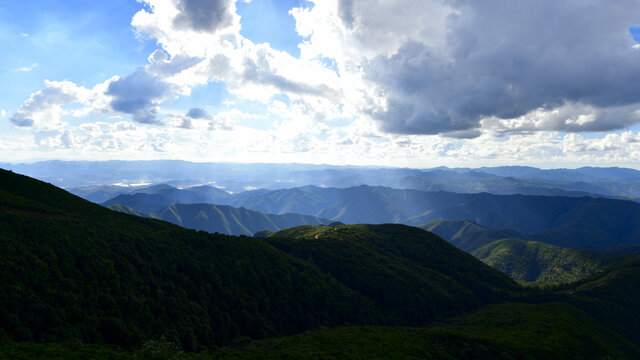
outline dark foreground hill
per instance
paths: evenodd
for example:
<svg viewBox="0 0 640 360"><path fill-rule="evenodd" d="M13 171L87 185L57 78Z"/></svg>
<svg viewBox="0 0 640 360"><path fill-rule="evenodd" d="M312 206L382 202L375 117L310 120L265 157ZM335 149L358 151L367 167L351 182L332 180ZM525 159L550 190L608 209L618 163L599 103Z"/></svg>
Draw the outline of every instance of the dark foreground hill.
<svg viewBox="0 0 640 360"><path fill-rule="evenodd" d="M161 221L119 213L85 201L48 184L0 170L0 358L109 358L113 359L178 358L394 358L448 358L505 359L639 358L635 312L638 269L630 262L591 286L587 281L578 288L564 288L557 292L525 290L506 277L426 231L401 225L316 227L298 227L264 239L216 235L184 229ZM189 351L206 349L212 351L196 354Z"/></svg>
<svg viewBox="0 0 640 360"><path fill-rule="evenodd" d="M360 324L426 325L433 320L471 310L495 300L504 299L515 284L508 278L425 231L397 225L353 231L357 238L373 236L379 245L353 243L356 247L337 247L327 241L319 251L332 254L338 263L352 262L351 253L366 258L369 269L357 262L342 271L329 272L305 258L299 258L274 246L278 238L269 243L259 239L216 235L184 229L164 222L127 215L90 203L53 186L13 173L0 171L0 330L17 341L57 342L62 341L103 342L125 346L135 345L147 339L165 337L190 350L227 344L238 336L256 338L294 333L320 326L333 326L345 323ZM433 257L429 266L415 265L419 259L389 253L383 244L404 231L413 235L412 244L422 251L442 255ZM390 293L375 278L366 285L379 286L377 294L344 279L355 278L371 270L391 284L400 279L403 291L414 290L413 284L423 288L409 302L402 293ZM455 281L451 281L451 270L464 263ZM477 282L465 277L464 272L483 280ZM283 246L290 239L284 239L277 243Z"/></svg>
<svg viewBox="0 0 640 360"><path fill-rule="evenodd" d="M298 258L314 262L323 273L330 274L343 284L372 299L383 313L387 315L391 323L417 325L474 308L482 304L507 300L507 291L519 288L511 280L436 236L420 229L399 225L381 225L346 225L334 227L320 226L304 226L288 229L271 234L266 241L275 247Z"/></svg>
<svg viewBox="0 0 640 360"><path fill-rule="evenodd" d="M330 326L345 323L378 323L381 319L375 313L373 302L321 272L314 266L294 258L257 239L216 235L188 230L163 222L119 213L88 202L52 186L23 176L0 171L0 323L0 336L8 336L16 341L59 342L72 341L88 343L101 342L123 346L132 346L153 338L165 338L190 351L225 344L238 337L257 338L298 332L319 326Z"/></svg>

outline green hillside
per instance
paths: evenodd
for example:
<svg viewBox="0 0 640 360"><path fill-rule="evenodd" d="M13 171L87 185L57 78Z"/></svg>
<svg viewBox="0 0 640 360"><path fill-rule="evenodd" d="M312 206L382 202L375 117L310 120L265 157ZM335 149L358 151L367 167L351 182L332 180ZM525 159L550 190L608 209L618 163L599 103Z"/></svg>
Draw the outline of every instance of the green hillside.
<svg viewBox="0 0 640 360"><path fill-rule="evenodd" d="M87 202L51 185L5 171L0 171L0 285L0 334L18 341L54 342L75 341L86 343L102 342L128 347L162 336L189 351L227 344L241 337L257 338L296 333L317 327L343 324L418 325L473 309L496 300L504 300L516 285L510 279L433 235L421 230L399 225L370 227L362 226L314 227L301 228L347 235L351 238L341 243L323 240L310 249L314 256L305 256L285 247L299 243L301 249L312 242L275 237L268 240L218 235L184 229L158 220L141 218L118 212ZM321 258L325 255L336 263L324 263Z"/></svg>
<svg viewBox="0 0 640 360"><path fill-rule="evenodd" d="M196 354L183 352L170 343L153 341L134 351L124 351L92 345L77 346L47 345L28 343L6 343L0 351L0 357L14 358L27 356L32 359L85 359L89 356L93 359L171 359L175 360L296 359L302 360L311 359L365 359L370 360L403 359L463 359L486 360L539 359L551 360L572 359L637 359L640 355L639 348L596 321L587 314L573 306L561 303L543 303L537 305L517 303L501 305L491 305L475 312L448 320L433 327L421 328L366 326L349 326L309 331L299 335L245 342L213 351Z"/></svg>
<svg viewBox="0 0 640 360"><path fill-rule="evenodd" d="M470 314L452 319L438 326L429 328L406 328L350 327L311 332L291 337L263 340L245 347L220 350L212 355L216 359L262 359L266 358L293 359L633 359L638 357L638 347L601 325L584 312L569 305L558 303L545 303L538 305L522 304L492 305Z"/></svg>
<svg viewBox="0 0 640 360"><path fill-rule="evenodd" d="M323 274L314 266L294 258L257 239L216 235L184 229L161 221L141 218L113 211L85 201L51 185L5 171L0 171L0 303L0 338L9 337L16 341L105 343L131 347L148 339L164 337L187 350L196 350L226 344L238 337L257 338L298 332L319 326L330 326L345 323L377 323L372 301Z"/></svg>
<svg viewBox="0 0 640 360"><path fill-rule="evenodd" d="M512 238L495 241L473 251L472 254L490 266L506 274L510 277L519 282L564 283L576 281L594 273L597 271L621 261L625 257L619 256L602 254L580 249L567 249L541 243Z"/></svg>
<svg viewBox="0 0 640 360"><path fill-rule="evenodd" d="M640 358L639 299L640 261L637 256L576 283L551 290L523 288L509 278L429 232L402 225L303 226L268 234L263 238L235 237L190 230L162 221L132 216L90 203L48 184L0 169L0 358L57 359L233 359L237 358L326 359L438 358L445 359L568 359L572 358L625 359Z"/></svg>
<svg viewBox="0 0 640 360"><path fill-rule="evenodd" d="M333 227L303 226L284 230L270 235L266 240L273 246L296 257L313 262L326 274L330 274L343 284L371 298L393 323L417 325L427 323L431 320L453 315L491 302L505 300L508 296L507 291L519 288L511 280L436 236L423 230L402 225L387 224L383 225L346 225Z"/></svg>

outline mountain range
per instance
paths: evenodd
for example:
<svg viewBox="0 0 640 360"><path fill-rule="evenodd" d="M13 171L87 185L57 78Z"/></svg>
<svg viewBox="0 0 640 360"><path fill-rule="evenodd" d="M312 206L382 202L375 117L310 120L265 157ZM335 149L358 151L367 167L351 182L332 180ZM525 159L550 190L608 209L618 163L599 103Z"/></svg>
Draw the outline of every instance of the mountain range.
<svg viewBox="0 0 640 360"><path fill-rule="evenodd" d="M291 164L196 163L172 160L140 161L59 161L55 160L23 164L2 163L0 167L38 178L68 189L78 194L85 189L102 187L105 192L111 193L121 191L125 193L132 188L139 187L143 184L156 184L165 183L179 187L188 187L198 185L209 185L235 193L257 188L272 189L292 188L309 185L342 188L364 185L428 191L445 191L467 193L479 193L566 196L592 196L633 199L640 197L640 172L632 169L583 167L578 169L552 169L548 170L519 166L471 168L450 168L442 167L427 169L388 168ZM94 202L104 202L108 198L95 198Z"/></svg>
<svg viewBox="0 0 640 360"><path fill-rule="evenodd" d="M165 208L151 213L141 212L119 204L109 205L110 209L134 215L163 220L186 228L224 234L253 236L257 232L266 230L275 231L301 225L326 225L332 223L332 220L318 218L313 216L290 213L279 215L267 214L242 208L235 208L230 206L209 204L189 204L175 203ZM147 194L136 194L135 196Z"/></svg>
<svg viewBox="0 0 640 360"><path fill-rule="evenodd" d="M279 231L261 239L213 234L186 229L161 221L121 213L93 204L46 183L3 170L0 174L0 285L0 357L61 358L118 358L122 359L157 358L325 358L409 358L414 357L490 359L534 358L557 359L588 358L640 358L640 333L638 284L640 272L636 255L610 268L572 284L548 290L525 288L432 233L400 224L370 225L304 226Z"/></svg>
<svg viewBox="0 0 640 360"><path fill-rule="evenodd" d="M464 250L471 251L494 240L511 237L537 241L561 247L586 249L601 252L633 252L640 244L640 204L632 201L605 198L583 197L477 194L466 194L438 191L432 192L407 189L403 190L362 185L350 188L323 188L312 186L288 189L270 190L263 189L219 196L217 200L219 204L279 215L294 213L350 224L363 223L379 224L384 223L399 223L415 226L422 226L441 235ZM118 203L142 213L157 213L192 194L189 188L182 190L164 187L164 192L128 194L119 195L103 204L107 207ZM469 223L476 233L482 227L487 241L474 235L474 246L465 245L451 237L460 230L440 230L434 225L433 220L448 220L469 221L470 223L459 222L448 227L462 227ZM200 199L191 197L195 202Z"/></svg>

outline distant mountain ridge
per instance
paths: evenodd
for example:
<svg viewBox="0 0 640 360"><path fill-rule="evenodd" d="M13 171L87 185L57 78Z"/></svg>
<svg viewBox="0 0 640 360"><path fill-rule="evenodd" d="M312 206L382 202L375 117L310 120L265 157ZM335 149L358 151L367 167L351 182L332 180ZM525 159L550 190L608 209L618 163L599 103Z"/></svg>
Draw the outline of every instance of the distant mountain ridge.
<svg viewBox="0 0 640 360"><path fill-rule="evenodd" d="M465 194L440 191L430 192L409 189L405 190L362 185L350 188L323 188L312 186L288 189L246 191L219 199L219 205L227 205L272 214L297 213L349 224L360 223L400 223L415 226L426 224L434 220L468 220L485 228L498 229L510 229L507 236L491 237L495 240L506 237L515 237L543 242L560 247L581 248L603 252L640 244L640 204L625 200L585 197L536 196L523 195ZM174 199L152 194L122 195L103 204L108 206L118 202L140 212L156 212L175 203ZM172 190L173 196L177 196L188 190ZM474 249L464 247L469 251Z"/></svg>
<svg viewBox="0 0 640 360"><path fill-rule="evenodd" d="M288 164L193 163L173 160L150 161L46 161L27 164L0 164L4 168L26 174L66 188L79 195L76 189L100 185L120 183L130 185L145 183L167 183L181 187L203 184L213 185L235 193L257 188L280 189L311 185L344 188L361 185L378 186L429 191L445 191L469 193L489 192L495 194L554 195L571 196L592 195L619 198L640 198L640 172L632 169L617 168L541 169L514 166L487 168L445 168L420 169ZM109 199L97 196L93 201L102 202ZM116 189L102 189L107 193Z"/></svg>
<svg viewBox="0 0 640 360"><path fill-rule="evenodd" d="M428 231L397 224L329 226L304 226L280 231L262 239L228 236L185 229L162 221L127 215L93 204L46 183L0 169L0 358L61 359L263 359L267 358L294 359L400 359L423 358L450 359L640 359L639 264L637 256L576 283L552 289L527 289Z"/></svg>
<svg viewBox="0 0 640 360"><path fill-rule="evenodd" d="M300 225L324 225L331 224L330 220L307 215L288 213L279 215L267 214L242 208L236 208L225 205L203 204L186 204L174 203L163 209L153 210L149 213L118 204L109 205L111 209L139 216L163 220L190 229L230 235L242 235L251 236L257 232L265 230L276 231Z"/></svg>

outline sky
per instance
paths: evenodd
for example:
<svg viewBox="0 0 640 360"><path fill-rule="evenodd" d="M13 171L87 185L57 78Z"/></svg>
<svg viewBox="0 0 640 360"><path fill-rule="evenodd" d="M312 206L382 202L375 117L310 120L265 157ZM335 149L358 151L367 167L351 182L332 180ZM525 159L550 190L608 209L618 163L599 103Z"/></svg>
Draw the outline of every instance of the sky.
<svg viewBox="0 0 640 360"><path fill-rule="evenodd" d="M438 166L463 167L525 165L542 167L621 166L640 169L640 0L549 0L527 1L499 0L278 0L121 0L99 1L67 0L2 0L0 10L0 162L24 162L40 160L177 159L196 161L315 163L343 165L377 165L424 168Z"/></svg>

